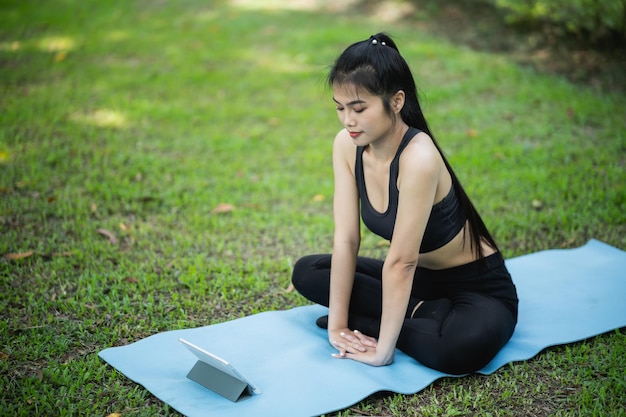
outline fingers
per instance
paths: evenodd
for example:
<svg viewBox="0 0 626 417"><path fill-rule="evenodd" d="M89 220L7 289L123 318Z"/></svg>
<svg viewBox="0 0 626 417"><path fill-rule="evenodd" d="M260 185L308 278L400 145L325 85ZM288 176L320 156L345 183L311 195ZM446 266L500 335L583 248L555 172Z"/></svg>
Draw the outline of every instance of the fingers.
<svg viewBox="0 0 626 417"><path fill-rule="evenodd" d="M361 353L367 351L366 346L375 346L368 339L368 337L364 335L357 330L355 330L354 335L350 334L351 335L345 335L344 333L340 334L349 341L351 346Z"/></svg>
<svg viewBox="0 0 626 417"><path fill-rule="evenodd" d="M331 354L332 357L341 359L346 358L346 354L347 355L345 351L340 351L342 352L336 353Z"/></svg>
<svg viewBox="0 0 626 417"><path fill-rule="evenodd" d="M364 352L368 349L364 346L359 343L351 342L345 342L333 341L332 343L334 347L338 349L341 353L342 349L345 352L349 353Z"/></svg>
<svg viewBox="0 0 626 417"><path fill-rule="evenodd" d="M345 341L341 341L333 340L332 343L334 347L341 351L347 352L349 353L364 352L367 350L366 347L361 344L358 339L354 338L355 339L346 339ZM341 335L343 336L343 332Z"/></svg>
<svg viewBox="0 0 626 417"><path fill-rule="evenodd" d="M358 337L351 333L341 332L340 335L343 339L345 339L350 342L355 343L359 343L360 341Z"/></svg>
<svg viewBox="0 0 626 417"><path fill-rule="evenodd" d="M333 353L330 355L336 358L345 358L347 353L345 348L342 345L342 344L337 341L333 340L331 343L338 351L338 353Z"/></svg>
<svg viewBox="0 0 626 417"><path fill-rule="evenodd" d="M375 366L379 366L386 365L392 362L387 361L385 363L377 358L375 350L369 350L365 352L358 352L354 353L348 352L343 352L331 355L334 357L341 359L349 359L364 363L370 365Z"/></svg>
<svg viewBox="0 0 626 417"><path fill-rule="evenodd" d="M357 330L354 330L355 335L358 337L360 343L366 346L375 347L377 346L377 340L374 338L366 335L362 333Z"/></svg>
<svg viewBox="0 0 626 417"><path fill-rule="evenodd" d="M367 353L371 348L375 349L377 345L377 340L358 331L358 330L352 331L341 331L338 336L341 338L331 340L331 344L339 351L331 355L337 358L350 358L357 354Z"/></svg>

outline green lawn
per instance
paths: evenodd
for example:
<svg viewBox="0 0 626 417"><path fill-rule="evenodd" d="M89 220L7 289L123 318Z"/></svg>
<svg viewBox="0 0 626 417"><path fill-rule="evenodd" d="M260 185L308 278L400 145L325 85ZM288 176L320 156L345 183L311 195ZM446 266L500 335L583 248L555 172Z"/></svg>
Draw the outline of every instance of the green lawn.
<svg viewBox="0 0 626 417"><path fill-rule="evenodd" d="M353 9L337 12L322 8L305 10L283 7L284 0L267 1L274 7L254 8L263 1L226 1L140 0L113 2L86 0L26 1L4 0L0 6L0 415L174 415L178 414L100 360L96 354L106 347L124 345L161 331L201 326L255 313L307 304L303 298L289 289L291 264L303 254L332 250L332 174L330 156L333 135L340 128L324 79L328 66L345 46L383 29L392 33L415 72L432 129L507 257L548 249L576 247L593 237L626 250L626 98L618 92L605 92L521 67L507 54L478 52L427 31L421 22L433 10L417 10L411 20L391 23ZM336 415L450 416L489 415L626 415L626 334L618 331L583 342L550 349L532 360L507 366L493 375L440 380L416 395L377 394ZM364 232L363 252L376 257L385 254L377 238Z"/></svg>

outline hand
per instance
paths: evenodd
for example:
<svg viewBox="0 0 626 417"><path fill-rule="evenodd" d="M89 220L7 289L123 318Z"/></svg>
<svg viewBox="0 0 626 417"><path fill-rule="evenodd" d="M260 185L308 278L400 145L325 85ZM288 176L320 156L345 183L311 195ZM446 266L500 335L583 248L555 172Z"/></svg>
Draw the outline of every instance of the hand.
<svg viewBox="0 0 626 417"><path fill-rule="evenodd" d="M356 330L353 331L348 328L329 331L329 337L331 344L340 351L332 356L336 358L348 358L374 366L382 366L387 365L393 362L393 351L390 355L381 355L381 352L376 352L377 340Z"/></svg>
<svg viewBox="0 0 626 417"><path fill-rule="evenodd" d="M351 329L347 328L332 330L328 331L330 343L339 350L339 354L344 357L345 353L364 352L369 348L375 348L377 344L376 339L363 334L357 330L352 331Z"/></svg>

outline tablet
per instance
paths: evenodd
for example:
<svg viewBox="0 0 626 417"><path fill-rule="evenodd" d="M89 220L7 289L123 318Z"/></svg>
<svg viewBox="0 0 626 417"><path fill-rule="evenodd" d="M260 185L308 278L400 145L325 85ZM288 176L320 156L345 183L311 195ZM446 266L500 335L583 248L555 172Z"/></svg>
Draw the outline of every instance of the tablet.
<svg viewBox="0 0 626 417"><path fill-rule="evenodd" d="M248 386L250 394L259 394L261 393L260 389L253 384L246 378L231 364L229 362L182 338L178 340L186 347L201 361L210 366L239 380Z"/></svg>

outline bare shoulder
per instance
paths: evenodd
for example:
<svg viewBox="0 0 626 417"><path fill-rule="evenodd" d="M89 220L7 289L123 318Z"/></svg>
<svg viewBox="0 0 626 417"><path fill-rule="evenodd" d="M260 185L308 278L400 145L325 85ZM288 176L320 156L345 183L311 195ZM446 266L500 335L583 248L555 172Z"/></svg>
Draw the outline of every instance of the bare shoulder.
<svg viewBox="0 0 626 417"><path fill-rule="evenodd" d="M433 175L439 173L441 169L446 167L443 164L443 160L439 152L430 136L423 132L418 132L412 139L403 151L400 157L400 168L401 172L408 172L418 174L429 174Z"/></svg>
<svg viewBox="0 0 626 417"><path fill-rule="evenodd" d="M341 129L336 135L334 141L334 145L335 149L340 148L337 150L348 151L355 150L355 146L346 129Z"/></svg>
<svg viewBox="0 0 626 417"><path fill-rule="evenodd" d="M334 140L333 149L333 155L335 160L339 161L339 160L347 162L351 166L353 165L356 153L356 147L352 139L346 130L343 129L337 133Z"/></svg>

